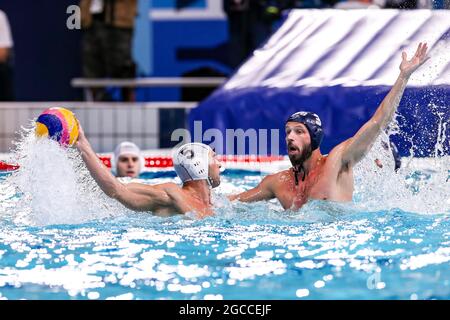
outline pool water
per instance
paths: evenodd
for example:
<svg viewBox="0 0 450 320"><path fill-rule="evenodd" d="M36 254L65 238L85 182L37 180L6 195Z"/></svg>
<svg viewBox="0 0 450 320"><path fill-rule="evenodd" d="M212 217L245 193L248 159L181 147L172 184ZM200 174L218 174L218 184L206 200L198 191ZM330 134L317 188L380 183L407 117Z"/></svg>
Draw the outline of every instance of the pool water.
<svg viewBox="0 0 450 320"><path fill-rule="evenodd" d="M46 211L36 214L43 207L29 204L35 201L11 186L14 180L21 178L10 174L0 174L0 299L450 299L450 206L446 198L442 198L434 212L409 211L401 206L367 207L368 190L357 185L353 204L311 201L298 212L284 211L276 201L247 204L228 202L223 194L241 191L256 185L262 178L259 172L225 170L220 189L216 191L215 202L218 207L216 216L200 220L180 216L161 218L145 213L132 213L106 199L85 198L93 205L70 213L51 216ZM174 172L148 173L141 177L143 183L158 183L174 180ZM450 185L444 184L435 192L447 192ZM423 202L420 191L415 190L412 196ZM45 200L55 213L58 207L50 203L50 197ZM419 173L407 179L418 181L423 174ZM89 193L98 194L98 190L89 189ZM103 210L110 213L92 214ZM77 215L83 219L73 219Z"/></svg>

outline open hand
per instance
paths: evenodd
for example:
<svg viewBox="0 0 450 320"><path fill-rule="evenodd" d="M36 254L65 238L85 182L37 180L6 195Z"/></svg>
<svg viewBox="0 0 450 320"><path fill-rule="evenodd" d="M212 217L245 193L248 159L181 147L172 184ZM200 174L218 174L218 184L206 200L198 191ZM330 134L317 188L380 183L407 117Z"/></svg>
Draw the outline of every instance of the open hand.
<svg viewBox="0 0 450 320"><path fill-rule="evenodd" d="M408 77L417 69L430 58L427 55L427 50L428 48L426 43L419 43L418 47L415 54L411 59L412 60L407 60L407 56L406 52L402 51L402 61L400 66L400 70L402 74Z"/></svg>

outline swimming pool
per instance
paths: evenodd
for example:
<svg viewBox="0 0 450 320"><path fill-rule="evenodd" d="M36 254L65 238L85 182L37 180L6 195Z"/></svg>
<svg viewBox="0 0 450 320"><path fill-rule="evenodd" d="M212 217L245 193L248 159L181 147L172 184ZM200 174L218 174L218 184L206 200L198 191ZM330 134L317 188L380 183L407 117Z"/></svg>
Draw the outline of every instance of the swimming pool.
<svg viewBox="0 0 450 320"><path fill-rule="evenodd" d="M147 214L130 212L106 198L82 176L85 188L80 191L80 184L71 184L71 173L64 168L53 167L46 172L28 170L25 162L23 171L28 173L26 183L20 175L0 174L0 299L450 299L450 230L449 173L444 167L445 179L442 186L433 180L442 171L424 170L398 176L390 182L374 170L365 170L357 181L354 204L311 201L299 212L285 212L275 201L249 204L229 203L223 195L256 186L263 173L239 170L225 170L222 184L215 196L217 216L199 220L182 217L160 218ZM174 172L144 173L142 183L157 183L174 180ZM41 179L60 179L63 174L66 182L59 188L49 186L31 187ZM404 181L409 193L392 205L387 201L395 196L400 197L398 179ZM18 192L11 183L24 183L25 193ZM72 192L82 192L83 196L70 200ZM377 184L381 191L375 193L371 184ZM431 212L422 212L424 202ZM26 193L32 193L39 201L29 198ZM437 200L430 200L430 194L437 194ZM371 176L369 184L363 174ZM58 193L50 196L48 189ZM398 191L389 191L389 185Z"/></svg>

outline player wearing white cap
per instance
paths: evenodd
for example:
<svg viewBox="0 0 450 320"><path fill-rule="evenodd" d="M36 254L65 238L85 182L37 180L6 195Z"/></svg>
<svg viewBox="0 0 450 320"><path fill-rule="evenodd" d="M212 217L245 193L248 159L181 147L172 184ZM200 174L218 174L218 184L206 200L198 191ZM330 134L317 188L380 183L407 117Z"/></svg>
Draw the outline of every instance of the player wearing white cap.
<svg viewBox="0 0 450 320"><path fill-rule="evenodd" d="M117 177L128 177L135 178L139 176L144 167L145 161L141 155L141 151L137 145L129 141L125 141L116 146L113 157L111 159L111 170L113 174Z"/></svg>
<svg viewBox="0 0 450 320"><path fill-rule="evenodd" d="M213 211L211 199L211 189L217 187L220 183L220 173L221 163L217 159L215 153L209 146L199 143L188 143L177 149L173 156L174 167L183 184L180 186L174 183L166 183L155 185L150 185L139 183L133 183L123 184L101 163L84 134L83 129L79 126L80 133L75 147L80 151L82 158L91 174L101 189L110 197L115 199L128 208L137 211L150 211L161 216L168 216L176 214L183 214L188 212L195 213L198 218L212 215Z"/></svg>

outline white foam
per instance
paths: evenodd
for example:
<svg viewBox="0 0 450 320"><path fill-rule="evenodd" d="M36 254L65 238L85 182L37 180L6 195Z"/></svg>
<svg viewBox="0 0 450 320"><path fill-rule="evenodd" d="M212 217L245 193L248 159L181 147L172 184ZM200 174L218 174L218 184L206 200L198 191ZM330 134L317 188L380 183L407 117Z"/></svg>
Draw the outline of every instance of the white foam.
<svg viewBox="0 0 450 320"><path fill-rule="evenodd" d="M436 157L425 159L402 158L402 167L394 174L394 160L391 152L381 146L382 137L380 137L366 156L355 168L355 189L354 198L363 209L370 210L385 210L398 208L405 211L422 214L433 214L450 213L450 183L449 179L450 157ZM383 164L383 169L376 166L374 162L378 158Z"/></svg>
<svg viewBox="0 0 450 320"><path fill-rule="evenodd" d="M45 138L37 139L34 134L34 129L24 129L22 137L16 144L16 149L13 154L14 162L21 167L7 179L7 184L15 187L17 192L23 193L14 210L14 218L16 222L35 225L66 224L79 223L113 216L126 211L123 207L113 200L106 197L89 174L76 149L64 149L57 142Z"/></svg>

